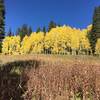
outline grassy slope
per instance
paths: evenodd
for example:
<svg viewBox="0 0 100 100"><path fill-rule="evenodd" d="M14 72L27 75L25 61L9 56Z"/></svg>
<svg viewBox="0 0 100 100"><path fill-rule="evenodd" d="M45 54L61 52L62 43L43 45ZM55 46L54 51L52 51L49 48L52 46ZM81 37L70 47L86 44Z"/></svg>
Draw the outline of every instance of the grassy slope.
<svg viewBox="0 0 100 100"><path fill-rule="evenodd" d="M92 65L96 64L100 64L100 57L86 56L85 55L81 56L83 55L79 56L65 55L66 56L60 55L45 55L39 54L41 55L37 54L39 55L32 55L28 54L30 55L0 55L0 63L3 63L4 64L8 62L21 61L36 59L34 60L38 59L36 60L44 60L49 62L50 61L56 62L55 61L71 62L69 63L74 62L78 62L76 61L80 62L78 61L83 62L90 64L94 64Z"/></svg>
<svg viewBox="0 0 100 100"><path fill-rule="evenodd" d="M30 60L35 59L40 60L44 61L43 60L47 62L52 62L57 63L64 62L69 64L78 63L84 63L88 65L100 65L100 58L99 57L85 56L74 56L68 55L64 56L58 55L0 55L0 59L1 63L6 64L4 63L16 61L20 61L25 60L23 61L28 60ZM79 100L81 99L76 99Z"/></svg>

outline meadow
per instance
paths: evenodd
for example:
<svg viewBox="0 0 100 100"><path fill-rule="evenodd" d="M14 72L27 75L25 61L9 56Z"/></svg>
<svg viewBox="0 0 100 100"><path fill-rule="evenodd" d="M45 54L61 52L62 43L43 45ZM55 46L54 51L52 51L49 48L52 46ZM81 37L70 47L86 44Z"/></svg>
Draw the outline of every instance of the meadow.
<svg viewBox="0 0 100 100"><path fill-rule="evenodd" d="M1 55L0 58L1 65L0 69L0 73L2 77L0 77L0 92L0 100L100 100L100 58L98 57L88 56L82 55L77 56L65 55L66 56L58 55L42 55L44 54L33 55L29 54L31 55Z"/></svg>
<svg viewBox="0 0 100 100"><path fill-rule="evenodd" d="M0 100L100 100L100 6L96 7L95 8L92 21L85 16L91 16L91 13L88 7L92 8L94 2L90 3L85 1L81 3L82 0L78 0L74 2L70 0L61 0L61 3L59 2L60 0L45 0L43 2L39 2L42 0L18 0L12 1L10 0L0 0ZM52 19L56 21L58 20L57 24ZM21 23L26 22L26 25ZM87 24L89 26L83 26ZM51 20L48 24L46 23ZM58 4L58 9L57 7ZM83 14L84 11L84 16ZM10 2L11 1L11 5Z"/></svg>

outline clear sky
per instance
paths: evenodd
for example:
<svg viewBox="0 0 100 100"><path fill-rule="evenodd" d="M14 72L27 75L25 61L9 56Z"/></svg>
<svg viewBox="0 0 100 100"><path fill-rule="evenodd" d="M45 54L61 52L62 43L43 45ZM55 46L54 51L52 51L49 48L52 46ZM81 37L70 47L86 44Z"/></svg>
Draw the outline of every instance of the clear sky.
<svg viewBox="0 0 100 100"><path fill-rule="evenodd" d="M99 6L100 4L100 0L5 0L6 10L6 32L10 26L15 33L15 31L16 29L23 24L27 24L31 26L32 26L34 32L40 25L40 27L47 26L50 21L52 20L59 24L63 25L64 24L69 25L73 27L80 28L84 28L88 26L88 25L92 23L92 19L94 8L95 6Z"/></svg>

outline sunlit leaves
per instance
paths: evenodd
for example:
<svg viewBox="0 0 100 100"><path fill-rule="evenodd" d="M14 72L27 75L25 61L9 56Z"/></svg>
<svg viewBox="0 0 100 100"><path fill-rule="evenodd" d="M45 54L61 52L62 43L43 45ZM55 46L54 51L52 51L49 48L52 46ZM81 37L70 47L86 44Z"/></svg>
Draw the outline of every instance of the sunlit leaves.
<svg viewBox="0 0 100 100"><path fill-rule="evenodd" d="M61 53L67 53L75 51L81 52L88 51L92 48L90 48L90 43L88 37L87 38L88 34L88 31L91 30L92 26L91 25L86 29L82 29L84 30L74 28L65 25L63 26L58 27L54 28L53 28L48 32L47 32L45 36L43 32L37 32L39 33L34 32L29 36L26 35L23 39L22 41L21 41L19 36L17 36L5 37L4 42L3 40L3 45L2 52L6 54L21 54L38 53L42 53L46 51L47 53L49 52L54 54ZM98 51L100 49L99 44L99 42L97 42L96 50ZM99 39L98 41L100 41Z"/></svg>
<svg viewBox="0 0 100 100"><path fill-rule="evenodd" d="M100 54L100 39L98 39L96 45L96 53L99 54Z"/></svg>
<svg viewBox="0 0 100 100"><path fill-rule="evenodd" d="M33 33L28 37L29 36L25 36L22 42L21 51L21 53L25 54L28 53L41 53L43 50L43 45L44 33L42 32L38 32L40 33Z"/></svg>
<svg viewBox="0 0 100 100"><path fill-rule="evenodd" d="M5 37L5 39L3 41L2 48L2 52L5 54L11 54L16 55L20 53L20 37L18 36L12 36L10 37L9 36Z"/></svg>

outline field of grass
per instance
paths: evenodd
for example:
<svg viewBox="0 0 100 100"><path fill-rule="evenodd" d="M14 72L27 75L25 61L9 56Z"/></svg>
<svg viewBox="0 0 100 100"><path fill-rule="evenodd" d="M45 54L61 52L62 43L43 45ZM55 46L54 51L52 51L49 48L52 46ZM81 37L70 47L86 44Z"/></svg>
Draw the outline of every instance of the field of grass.
<svg viewBox="0 0 100 100"><path fill-rule="evenodd" d="M0 61L1 65L0 70L0 75L2 76L0 79L0 100L100 100L100 57L86 56L72 56L68 55L64 56L60 55L15 55L17 56L11 55L0 55Z"/></svg>
<svg viewBox="0 0 100 100"><path fill-rule="evenodd" d="M73 55L48 55L40 54L36 55L36 54L31 55L33 54L29 54L27 55L0 55L0 63L3 64L7 63L8 62L20 61L24 60L22 61L29 60L38 59L43 60L47 60L48 62L48 60L52 61L56 60L56 62L59 58L59 60L68 61L72 61L77 60L75 61L82 60L84 62L88 62L95 63L93 62L98 63L100 62L100 57L93 56L81 55L75 55L77 56Z"/></svg>

